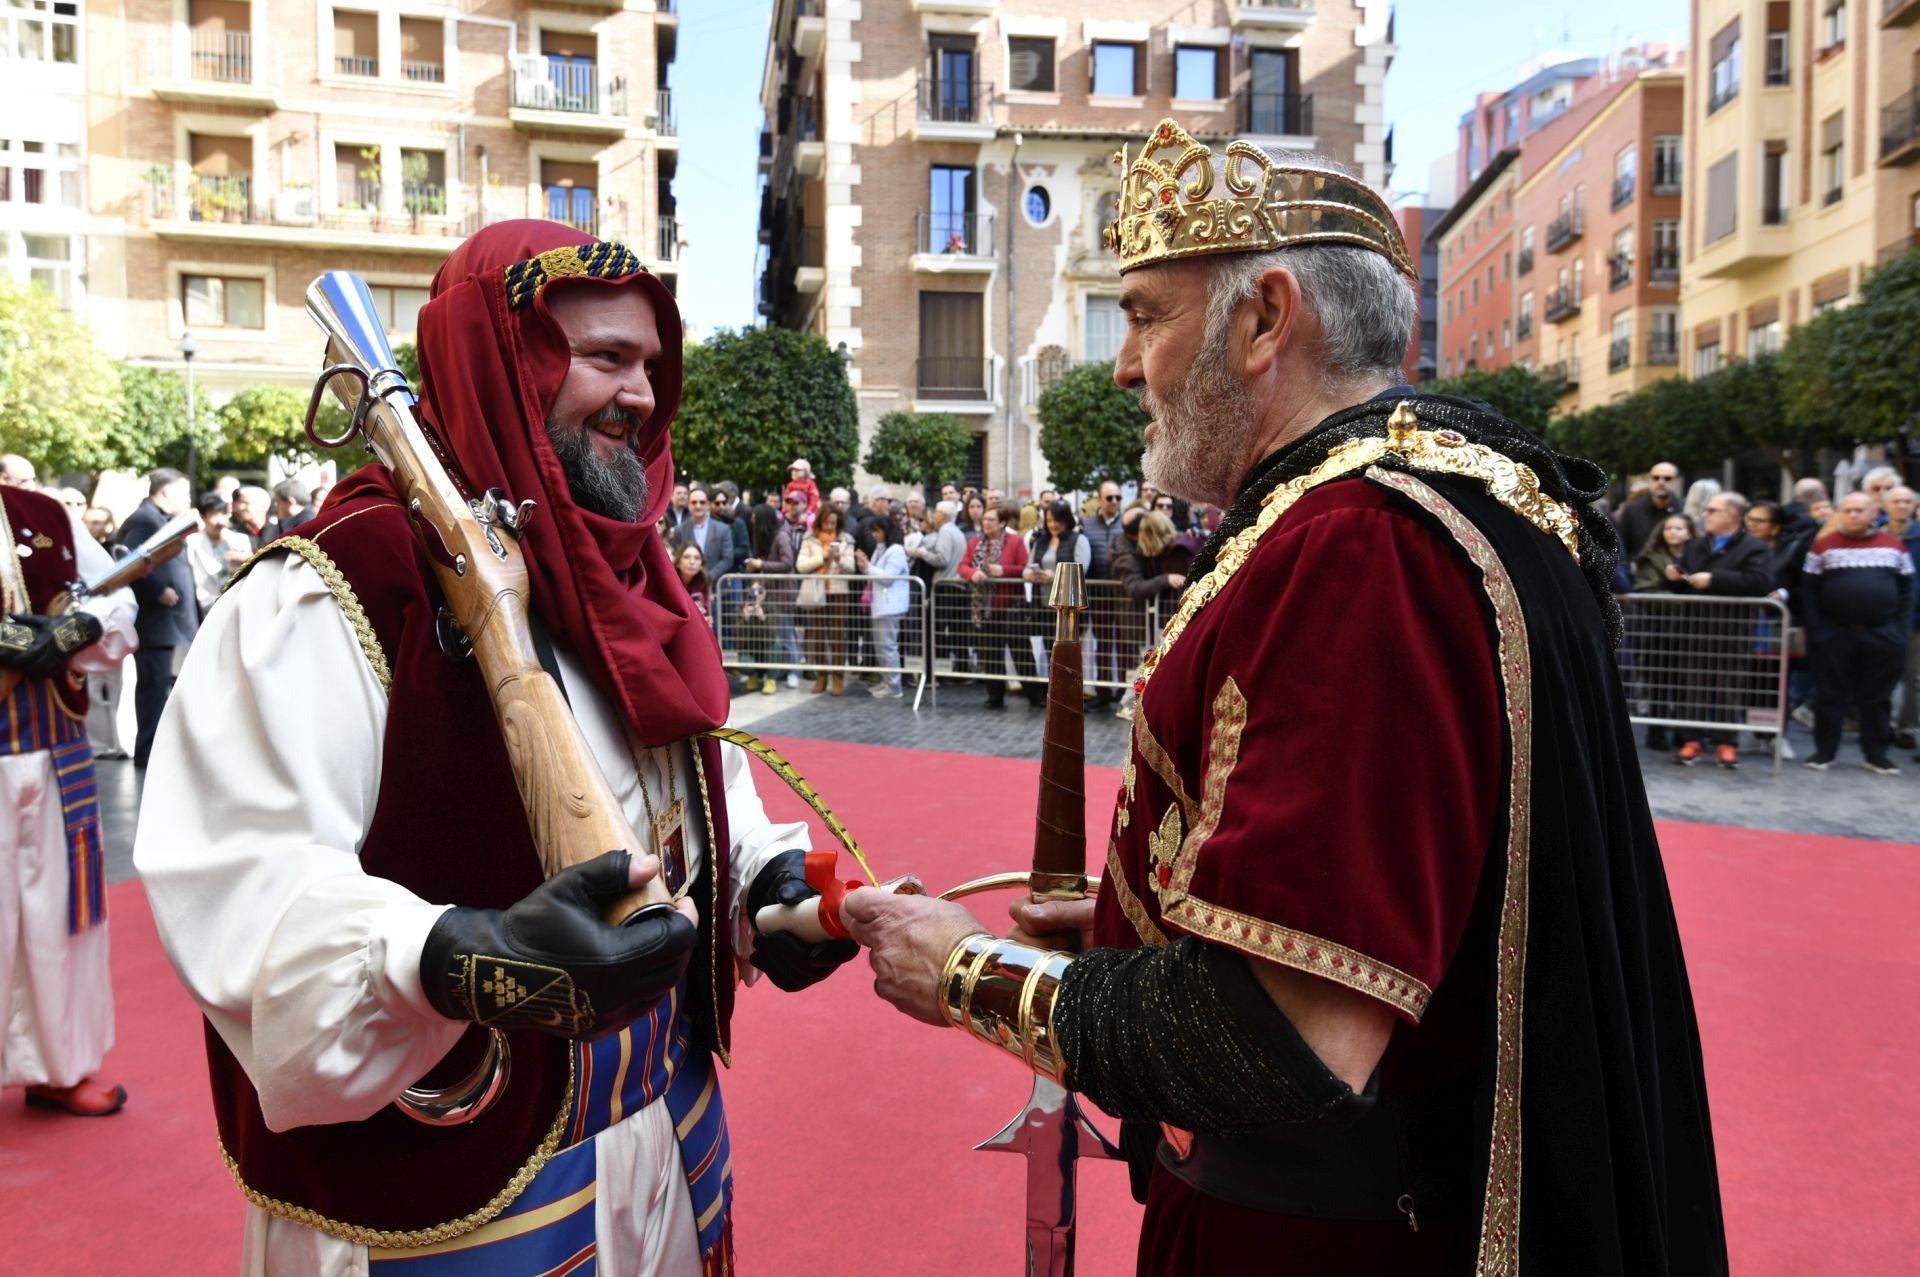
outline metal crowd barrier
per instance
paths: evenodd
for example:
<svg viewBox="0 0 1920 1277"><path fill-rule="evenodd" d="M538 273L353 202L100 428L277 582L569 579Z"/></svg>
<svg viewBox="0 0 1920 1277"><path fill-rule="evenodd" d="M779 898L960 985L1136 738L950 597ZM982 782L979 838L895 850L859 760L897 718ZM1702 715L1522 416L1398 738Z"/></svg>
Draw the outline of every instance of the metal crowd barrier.
<svg viewBox="0 0 1920 1277"><path fill-rule="evenodd" d="M926 583L912 576L727 573L714 582L711 618L727 669L750 674L810 673L820 678L896 674L913 681L916 708L929 683L926 655Z"/></svg>
<svg viewBox="0 0 1920 1277"><path fill-rule="evenodd" d="M1779 770L1787 725L1787 693L1791 622L1787 607L1775 599L1653 593L1621 596L1625 635L1616 657L1634 724L1689 729L1713 735L1735 736L1741 731L1773 737L1774 767Z"/></svg>
<svg viewBox="0 0 1920 1277"><path fill-rule="evenodd" d="M971 679L1044 686L1047 678L1047 652L1054 630L1054 613L1046 603L1047 587L1012 578L981 585L957 579L936 582L932 594L932 676L937 680ZM1129 689L1144 655L1160 634L1155 613L1132 600L1116 580L1089 580L1082 624L1085 686L1117 693Z"/></svg>

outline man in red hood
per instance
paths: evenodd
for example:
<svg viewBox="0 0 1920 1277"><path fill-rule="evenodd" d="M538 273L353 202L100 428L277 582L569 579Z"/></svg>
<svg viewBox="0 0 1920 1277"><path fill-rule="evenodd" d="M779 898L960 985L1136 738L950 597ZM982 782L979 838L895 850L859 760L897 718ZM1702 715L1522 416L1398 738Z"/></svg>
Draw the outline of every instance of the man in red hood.
<svg viewBox="0 0 1920 1277"><path fill-rule="evenodd" d="M630 251L543 221L496 224L465 242L441 269L419 321L420 417L467 496L497 488L538 508L522 538L538 644L642 846L622 849L544 880L486 690L473 663L442 639L437 592L391 474L371 465L338 485L317 519L275 544L209 613L155 753L136 856L167 951L203 1009L223 1155L250 1203L245 1251L248 1272L354 1272L399 1259L433 1273L570 1271L591 1256L606 1272L676 1274L732 1272L730 1149L713 1056L726 1063L736 977L802 989L853 956L852 944L810 946L789 935L760 936L749 921L760 906L804 900L805 826L769 823L739 754L701 734L724 723L729 697L716 643L678 581L655 525L673 487L669 426L680 397L682 329L672 297ZM448 1123L395 1106L408 1088L456 1090L500 1040L511 1068L484 1120ZM679 912L619 929L601 923L596 905L662 873Z"/></svg>

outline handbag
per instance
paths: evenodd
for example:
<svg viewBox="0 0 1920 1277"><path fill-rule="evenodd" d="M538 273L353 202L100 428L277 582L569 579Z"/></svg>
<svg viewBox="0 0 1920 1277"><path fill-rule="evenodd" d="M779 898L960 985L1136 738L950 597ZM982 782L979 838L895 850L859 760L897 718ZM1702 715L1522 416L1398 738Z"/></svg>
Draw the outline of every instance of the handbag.
<svg viewBox="0 0 1920 1277"><path fill-rule="evenodd" d="M824 607L826 600L825 582L817 577L810 577L801 583L796 600L796 606L801 609L816 610Z"/></svg>

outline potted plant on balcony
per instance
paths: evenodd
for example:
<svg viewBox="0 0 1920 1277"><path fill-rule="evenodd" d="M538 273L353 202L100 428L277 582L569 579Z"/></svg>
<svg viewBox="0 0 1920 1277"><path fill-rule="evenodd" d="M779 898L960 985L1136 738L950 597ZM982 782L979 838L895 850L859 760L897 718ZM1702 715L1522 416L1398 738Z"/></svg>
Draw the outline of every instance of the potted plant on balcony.
<svg viewBox="0 0 1920 1277"><path fill-rule="evenodd" d="M148 204L147 213L149 220L172 217L176 204L174 185L174 172L171 166L155 165L148 169L145 176L148 186Z"/></svg>
<svg viewBox="0 0 1920 1277"><path fill-rule="evenodd" d="M371 213L372 228L376 233L384 230L383 202L381 188L381 155L379 146L361 147L358 153L363 163L355 170L360 189L356 191L355 207L365 209ZM363 198L363 193L371 193L372 199L370 204Z"/></svg>

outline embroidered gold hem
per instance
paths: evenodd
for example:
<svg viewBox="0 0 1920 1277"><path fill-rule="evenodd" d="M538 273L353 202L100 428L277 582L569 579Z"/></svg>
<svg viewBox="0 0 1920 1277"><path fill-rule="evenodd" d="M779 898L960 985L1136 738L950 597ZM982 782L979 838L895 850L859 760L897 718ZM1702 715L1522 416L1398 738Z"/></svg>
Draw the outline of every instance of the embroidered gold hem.
<svg viewBox="0 0 1920 1277"><path fill-rule="evenodd" d="M216 1138L221 1156L231 1178L250 1204L275 1216L358 1245L396 1249L409 1249L440 1243L469 1233L490 1222L517 1199L557 1151L571 1116L576 1079L576 1052L569 1044L567 1081L560 1109L540 1145L500 1191L477 1210L453 1220L420 1229L404 1230L378 1229L335 1220L309 1208L271 1198L248 1185L223 1139Z"/></svg>
<svg viewBox="0 0 1920 1277"><path fill-rule="evenodd" d="M1254 956L1331 980L1374 998L1418 1022L1431 999L1432 990L1415 977L1353 949L1295 929L1284 927L1188 895L1164 915L1169 922L1202 939L1218 942Z"/></svg>

